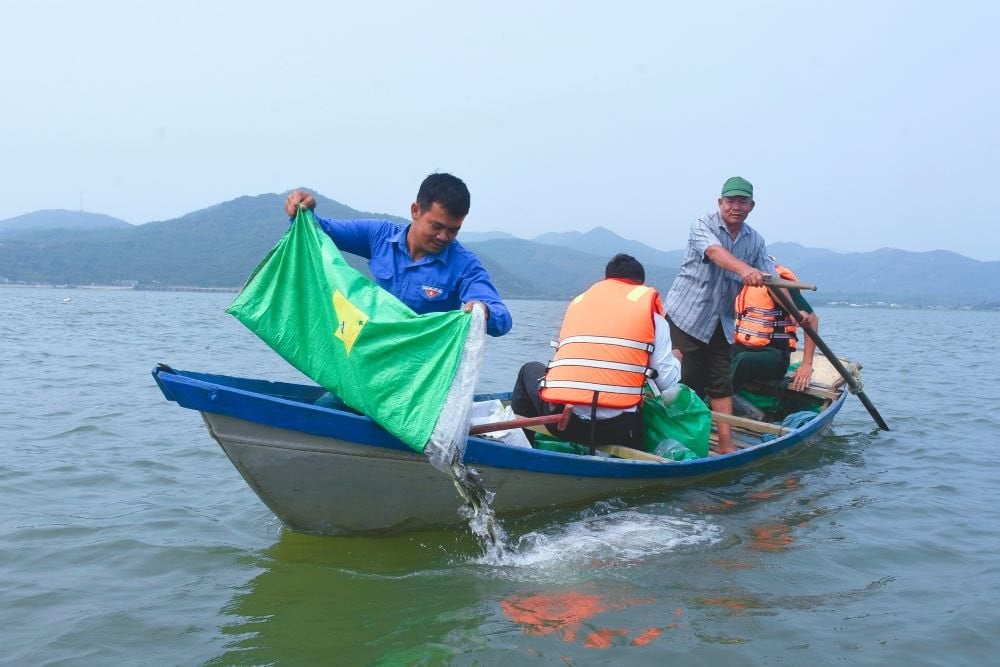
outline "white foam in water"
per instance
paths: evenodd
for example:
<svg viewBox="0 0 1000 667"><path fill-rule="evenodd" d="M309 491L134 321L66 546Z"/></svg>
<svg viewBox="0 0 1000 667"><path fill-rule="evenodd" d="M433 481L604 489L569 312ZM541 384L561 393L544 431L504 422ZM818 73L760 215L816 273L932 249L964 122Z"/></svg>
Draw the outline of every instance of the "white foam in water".
<svg viewBox="0 0 1000 667"><path fill-rule="evenodd" d="M572 579L581 576L581 564L587 564L585 570L592 574L594 569L640 563L650 557L692 547L702 547L722 540L723 528L702 519L673 513L665 505L652 505L636 509L618 508L602 502L578 519L524 535L507 552L499 562L485 557L477 562L514 569L507 573L517 577L561 579L561 571Z"/></svg>

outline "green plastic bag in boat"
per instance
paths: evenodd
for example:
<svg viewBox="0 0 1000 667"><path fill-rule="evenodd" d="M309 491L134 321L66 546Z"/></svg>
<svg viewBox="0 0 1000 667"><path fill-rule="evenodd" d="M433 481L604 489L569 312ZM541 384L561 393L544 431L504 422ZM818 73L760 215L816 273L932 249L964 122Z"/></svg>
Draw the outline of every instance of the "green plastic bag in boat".
<svg viewBox="0 0 1000 667"><path fill-rule="evenodd" d="M645 448L649 452L655 452L661 444L669 440L679 443L692 452L698 458L708 457L711 414L709 409L701 399L686 385L680 385L680 390L674 401L668 406L664 405L660 399L648 395L644 397L641 413L643 423ZM672 446L670 459L684 460L685 455Z"/></svg>
<svg viewBox="0 0 1000 667"><path fill-rule="evenodd" d="M689 460L708 456L711 417L710 410L689 387L680 384L680 390L676 398L668 407L658 398L646 395L641 409L645 451L676 461ZM590 449L585 445L564 441L547 434L535 434L535 448L563 453L586 454Z"/></svg>

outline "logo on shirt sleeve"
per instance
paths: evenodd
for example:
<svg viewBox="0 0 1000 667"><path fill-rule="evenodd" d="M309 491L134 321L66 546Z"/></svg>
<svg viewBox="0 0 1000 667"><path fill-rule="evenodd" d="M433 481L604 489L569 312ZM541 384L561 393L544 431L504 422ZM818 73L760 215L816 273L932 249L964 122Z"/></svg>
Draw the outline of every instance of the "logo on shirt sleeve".
<svg viewBox="0 0 1000 667"><path fill-rule="evenodd" d="M440 296L443 292L442 288L426 285L422 285L421 288L428 300L432 300Z"/></svg>

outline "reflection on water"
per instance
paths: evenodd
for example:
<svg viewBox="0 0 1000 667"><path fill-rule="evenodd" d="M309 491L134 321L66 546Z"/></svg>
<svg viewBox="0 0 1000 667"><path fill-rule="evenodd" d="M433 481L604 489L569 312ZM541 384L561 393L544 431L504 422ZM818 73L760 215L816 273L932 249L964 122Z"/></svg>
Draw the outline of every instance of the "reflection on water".
<svg viewBox="0 0 1000 667"><path fill-rule="evenodd" d="M504 615L530 635L542 635L557 634L563 641L570 642L580 641L588 648L610 648L614 642L628 641L632 646L643 646L659 636L666 630L677 627L677 623L642 629L637 632L624 628L595 627L591 624L593 618L610 610L624 610L634 605L654 602L655 598L610 599L599 592L568 591L527 595L512 595L500 601L500 607ZM679 608L675 614L679 617L682 612Z"/></svg>
<svg viewBox="0 0 1000 667"><path fill-rule="evenodd" d="M456 533L432 533L386 538L321 538L283 531L278 542L249 564L260 571L223 612L232 620L223 631L232 638L225 653L209 664L268 664L288 661L306 664L322 656L337 664L368 664L402 646L412 646L448 636L458 623L475 625L478 614L476 584L468 573L450 567L455 555L476 550L474 541Z"/></svg>
<svg viewBox="0 0 1000 667"><path fill-rule="evenodd" d="M619 578L657 565L666 554L687 552L719 540L720 529L704 519L679 514L670 505L653 505L640 512L613 501L578 513L567 521L521 534L498 567L476 553L478 542L464 531L432 531L381 538L306 536L283 530L277 543L246 564L259 571L223 611L231 619L223 631L232 638L225 652L210 664L266 664L297 650L311 656L334 655L350 665L386 660L392 663L419 655L402 648L418 644L442 661L458 650L481 650L487 641L475 630L497 613L520 632L538 636L557 632L563 640L591 649L623 644L641 647L677 625L677 621L632 627L604 624L609 618L637 622L628 612L633 607L657 602L629 580L604 590L595 588L594 578Z"/></svg>

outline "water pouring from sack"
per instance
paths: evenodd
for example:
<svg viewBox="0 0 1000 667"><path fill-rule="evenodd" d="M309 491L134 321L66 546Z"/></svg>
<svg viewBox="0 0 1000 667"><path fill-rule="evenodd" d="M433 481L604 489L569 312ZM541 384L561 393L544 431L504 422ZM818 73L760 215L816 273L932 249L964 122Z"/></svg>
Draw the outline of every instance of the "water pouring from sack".
<svg viewBox="0 0 1000 667"><path fill-rule="evenodd" d="M506 552L506 533L496 518L491 506L494 494L485 488L477 472L467 467L462 461L469 432L469 414L484 354L486 317L483 308L477 304L472 311L472 320L455 377L431 437L423 450L430 463L436 468L449 475L466 504L457 510L468 521L470 529L482 544L487 562L500 563Z"/></svg>

